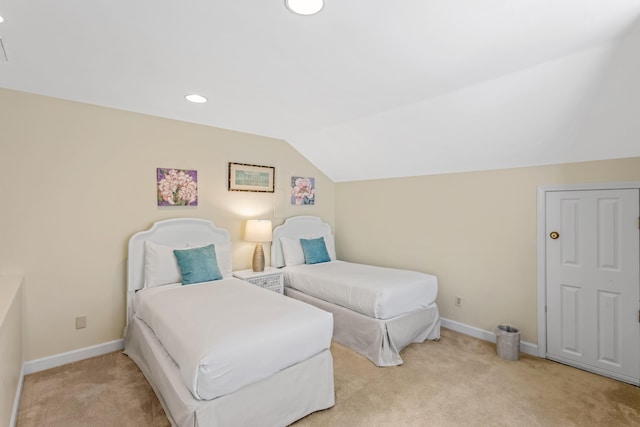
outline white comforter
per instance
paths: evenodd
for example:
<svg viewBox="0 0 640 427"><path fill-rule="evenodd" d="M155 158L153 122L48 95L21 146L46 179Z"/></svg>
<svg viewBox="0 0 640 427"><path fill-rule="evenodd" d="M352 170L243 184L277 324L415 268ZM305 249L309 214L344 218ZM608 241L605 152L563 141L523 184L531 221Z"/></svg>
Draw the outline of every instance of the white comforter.
<svg viewBox="0 0 640 427"><path fill-rule="evenodd" d="M234 278L227 278L217 281L185 286L169 285L140 290L136 295L135 314L149 326L178 366L185 385L197 399L208 400L230 393L244 386L268 377L281 370L315 355L329 348L333 330L333 319L331 314L287 297Z"/></svg>
<svg viewBox="0 0 640 427"><path fill-rule="evenodd" d="M419 272L352 263L341 261L333 261L319 264L288 266L284 268L285 285L315 297L350 309L365 315L379 319L388 319L429 306L436 300L438 290L437 277Z"/></svg>

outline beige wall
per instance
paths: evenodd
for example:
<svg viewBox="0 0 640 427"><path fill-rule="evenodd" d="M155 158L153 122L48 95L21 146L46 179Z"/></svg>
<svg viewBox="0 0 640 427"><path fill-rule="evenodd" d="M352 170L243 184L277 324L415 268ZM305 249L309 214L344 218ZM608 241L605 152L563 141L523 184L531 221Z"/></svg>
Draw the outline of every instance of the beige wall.
<svg viewBox="0 0 640 427"><path fill-rule="evenodd" d="M156 220L183 216L206 218L230 231L234 245L234 269L249 268L254 244L242 241L243 226L247 218L269 218L279 225L287 216L305 214L317 215L334 224L334 184L284 141L0 89L0 169L3 175L0 185L2 208L0 215L0 272L17 271L25 273L25 361L111 341L121 337L125 318L125 266L127 240L134 232L147 228ZM155 176L157 167L172 167L198 170L199 207L156 207ZM274 166L276 170L276 193L229 192L226 188L229 161ZM318 196L316 206L291 206L287 195L291 175L315 177ZM75 316L88 316L86 329L75 330Z"/></svg>
<svg viewBox="0 0 640 427"><path fill-rule="evenodd" d="M230 231L234 242L234 269L249 268L253 244L242 241L242 228L247 218L271 218L277 225L290 215L315 214L336 227L338 257L343 259L418 270L438 275L440 283L438 303L443 317L490 331L499 323L511 323L521 328L524 341L536 342L536 197L538 185L640 180L640 158L515 169L334 184L284 141L0 89L0 164L4 179L0 181L3 209L0 215L0 272L25 272L25 361L119 339L124 325L126 250L127 238L157 220L182 216L207 218ZM200 206L188 208L158 208L155 199L155 174L157 166L198 169ZM228 192L226 186L228 161L276 166L276 194ZM317 206L291 206L287 196L290 176L315 176L318 194ZM75 330L75 316L88 315L88 328ZM461 308L453 306L455 295L463 298Z"/></svg>
<svg viewBox="0 0 640 427"><path fill-rule="evenodd" d="M498 324L508 323L521 328L522 340L537 343L536 211L538 186L574 183L640 181L640 158L625 159L527 168L342 183L336 184L336 241L338 257L346 260L413 269L434 274L439 277L439 296L437 301L442 317L492 332ZM454 307L454 296L462 297L462 307Z"/></svg>

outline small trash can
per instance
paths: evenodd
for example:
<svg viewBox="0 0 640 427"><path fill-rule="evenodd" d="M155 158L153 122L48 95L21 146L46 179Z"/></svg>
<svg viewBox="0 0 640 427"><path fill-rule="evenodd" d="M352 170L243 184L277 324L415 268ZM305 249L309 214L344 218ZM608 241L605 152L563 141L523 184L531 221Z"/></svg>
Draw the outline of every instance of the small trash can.
<svg viewBox="0 0 640 427"><path fill-rule="evenodd" d="M496 350L499 357L506 360L514 361L519 360L520 336L519 329L506 325L500 325L495 329L496 341Z"/></svg>

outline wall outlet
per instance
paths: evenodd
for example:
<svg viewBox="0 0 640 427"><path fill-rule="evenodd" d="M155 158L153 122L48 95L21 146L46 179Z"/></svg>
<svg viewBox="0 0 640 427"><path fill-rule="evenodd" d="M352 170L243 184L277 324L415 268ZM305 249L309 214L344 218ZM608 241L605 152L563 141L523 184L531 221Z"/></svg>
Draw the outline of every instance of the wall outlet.
<svg viewBox="0 0 640 427"><path fill-rule="evenodd" d="M461 307L461 297L457 296L456 295L454 305L457 307Z"/></svg>
<svg viewBox="0 0 640 427"><path fill-rule="evenodd" d="M87 318L87 316L78 316L80 317L76 317L75 322L76 320L76 329L81 329L86 328Z"/></svg>

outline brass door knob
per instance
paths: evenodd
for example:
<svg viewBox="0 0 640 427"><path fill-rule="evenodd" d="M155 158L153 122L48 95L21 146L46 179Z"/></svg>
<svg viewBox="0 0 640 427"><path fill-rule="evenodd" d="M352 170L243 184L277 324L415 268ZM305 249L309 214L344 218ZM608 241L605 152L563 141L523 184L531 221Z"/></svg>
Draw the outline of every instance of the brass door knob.
<svg viewBox="0 0 640 427"><path fill-rule="evenodd" d="M554 240L559 238L559 233L555 231L554 231L552 232L551 232L549 236L550 236L550 238Z"/></svg>

